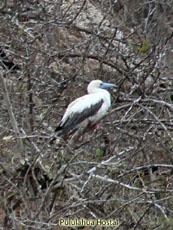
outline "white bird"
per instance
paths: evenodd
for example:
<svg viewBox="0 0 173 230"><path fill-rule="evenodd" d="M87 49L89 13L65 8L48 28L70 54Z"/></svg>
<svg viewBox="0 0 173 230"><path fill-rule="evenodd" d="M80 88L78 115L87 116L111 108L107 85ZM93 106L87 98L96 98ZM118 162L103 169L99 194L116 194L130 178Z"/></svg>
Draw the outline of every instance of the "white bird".
<svg viewBox="0 0 173 230"><path fill-rule="evenodd" d="M88 94L78 98L69 104L65 112L59 125L55 130L55 132L58 132L58 136L61 136L67 133L74 128L83 127L87 127L88 125L93 126L105 115L109 108L111 104L110 94L105 88L115 87L115 84L105 83L100 80L94 80L89 83L89 84L87 88Z"/></svg>

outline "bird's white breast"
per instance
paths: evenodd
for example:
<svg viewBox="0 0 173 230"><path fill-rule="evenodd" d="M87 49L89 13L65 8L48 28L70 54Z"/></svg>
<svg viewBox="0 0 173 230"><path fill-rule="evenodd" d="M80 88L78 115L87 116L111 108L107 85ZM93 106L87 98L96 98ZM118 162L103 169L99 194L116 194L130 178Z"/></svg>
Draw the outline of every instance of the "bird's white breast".
<svg viewBox="0 0 173 230"><path fill-rule="evenodd" d="M61 122L64 123L68 118L73 116L73 114L77 113L81 113L86 109L87 109L103 100L103 103L101 107L98 111L94 116L88 118L85 122L86 125L89 121L95 122L102 118L104 116L111 104L110 95L108 91L101 89L103 90L98 91L98 92L86 95L79 98L70 103L66 110Z"/></svg>

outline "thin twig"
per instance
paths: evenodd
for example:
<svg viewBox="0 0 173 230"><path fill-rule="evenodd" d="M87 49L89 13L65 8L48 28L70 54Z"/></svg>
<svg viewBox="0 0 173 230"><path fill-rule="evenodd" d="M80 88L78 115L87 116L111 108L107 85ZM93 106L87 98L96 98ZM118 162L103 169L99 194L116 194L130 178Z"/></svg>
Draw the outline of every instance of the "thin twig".
<svg viewBox="0 0 173 230"><path fill-rule="evenodd" d="M15 132L15 136L17 140L17 142L21 152L21 155L24 155L24 148L22 140L20 137L21 136L20 133L18 125L13 112L13 108L11 103L10 100L7 87L6 83L4 79L4 77L0 72L0 77L2 84L4 92L4 97L6 104L8 112L8 113L10 117L11 124Z"/></svg>

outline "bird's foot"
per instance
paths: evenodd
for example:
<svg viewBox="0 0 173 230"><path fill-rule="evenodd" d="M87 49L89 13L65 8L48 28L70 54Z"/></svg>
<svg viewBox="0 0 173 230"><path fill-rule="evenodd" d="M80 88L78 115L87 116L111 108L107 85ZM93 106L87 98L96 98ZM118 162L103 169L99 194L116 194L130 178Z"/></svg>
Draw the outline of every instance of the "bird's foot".
<svg viewBox="0 0 173 230"><path fill-rule="evenodd" d="M97 123L95 124L91 127L95 130L96 129L100 129L100 125Z"/></svg>

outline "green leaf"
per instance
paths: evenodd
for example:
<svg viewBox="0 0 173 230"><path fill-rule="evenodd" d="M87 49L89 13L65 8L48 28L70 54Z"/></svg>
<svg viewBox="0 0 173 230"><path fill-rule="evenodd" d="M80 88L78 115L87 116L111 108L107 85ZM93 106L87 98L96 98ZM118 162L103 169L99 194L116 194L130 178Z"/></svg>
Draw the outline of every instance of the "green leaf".
<svg viewBox="0 0 173 230"><path fill-rule="evenodd" d="M173 149L173 141L170 141L169 144L171 149Z"/></svg>
<svg viewBox="0 0 173 230"><path fill-rule="evenodd" d="M148 50L149 46L149 41L145 40L141 42L141 47L139 48L139 52L146 52Z"/></svg>
<svg viewBox="0 0 173 230"><path fill-rule="evenodd" d="M5 5L5 3L1 1L0 2L0 8L3 8Z"/></svg>
<svg viewBox="0 0 173 230"><path fill-rule="evenodd" d="M99 157L103 157L103 150L99 149L96 149L96 156Z"/></svg>
<svg viewBox="0 0 173 230"><path fill-rule="evenodd" d="M21 160L20 161L21 165L25 165L26 161L23 159Z"/></svg>
<svg viewBox="0 0 173 230"><path fill-rule="evenodd" d="M108 38L111 38L111 32L109 31L106 32Z"/></svg>
<svg viewBox="0 0 173 230"><path fill-rule="evenodd" d="M18 31L18 35L21 36L24 34L24 31L22 27L20 27Z"/></svg>

